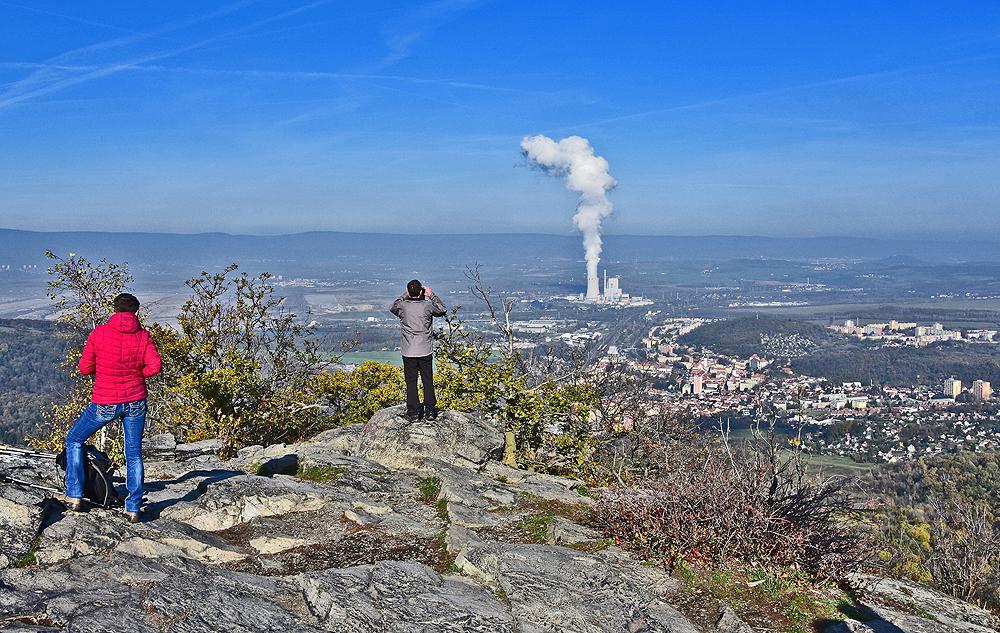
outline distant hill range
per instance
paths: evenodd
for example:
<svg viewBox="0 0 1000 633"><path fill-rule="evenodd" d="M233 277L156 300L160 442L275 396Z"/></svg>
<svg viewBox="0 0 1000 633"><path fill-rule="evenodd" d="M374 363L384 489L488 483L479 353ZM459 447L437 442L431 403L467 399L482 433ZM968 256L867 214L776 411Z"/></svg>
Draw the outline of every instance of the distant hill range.
<svg viewBox="0 0 1000 633"><path fill-rule="evenodd" d="M373 233L316 232L269 236L236 235L221 233L184 234L89 232L40 232L0 229L0 265L42 264L46 248L61 254L72 252L89 257L112 256L117 260L163 267L176 264L216 267L235 260L252 266L278 262L311 262L326 267L357 258L374 259L388 265L404 265L478 261L487 265L523 261L538 261L540 255L548 259L580 260L583 254L579 236L538 234L440 234L412 235ZM650 236L606 235L605 256L611 261L704 260L751 258L810 260L830 258L845 259L887 259L933 262L1000 261L1000 242L979 241L895 240L848 237L780 238L749 236Z"/></svg>

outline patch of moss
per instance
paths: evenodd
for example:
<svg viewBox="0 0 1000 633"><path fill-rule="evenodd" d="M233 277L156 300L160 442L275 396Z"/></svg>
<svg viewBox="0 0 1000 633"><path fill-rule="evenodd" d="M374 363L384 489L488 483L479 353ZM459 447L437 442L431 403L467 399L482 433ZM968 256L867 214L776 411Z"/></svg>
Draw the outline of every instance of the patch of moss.
<svg viewBox="0 0 1000 633"><path fill-rule="evenodd" d="M447 499L442 497L443 498L438 499L435 506L436 508L436 513L438 517L446 522L450 522L450 516L449 518Z"/></svg>
<svg viewBox="0 0 1000 633"><path fill-rule="evenodd" d="M324 482L335 481L347 472L347 468L343 467L325 465L327 466L304 467L300 467L295 476L304 480L316 482Z"/></svg>
<svg viewBox="0 0 1000 633"><path fill-rule="evenodd" d="M22 568L36 566L38 563L36 554L40 544L40 535L37 535L33 540L27 552L13 564L13 567L18 568Z"/></svg>
<svg viewBox="0 0 1000 633"><path fill-rule="evenodd" d="M683 611L685 604L693 607L693 611L703 611L706 604L711 606L721 601L727 603L752 627L764 627L786 633L812 633L816 624L856 619L864 615L864 608L843 591L822 583L817 583L797 572L784 573L780 570L721 568L708 569L681 564L674 569L674 575L685 583Z"/></svg>
<svg viewBox="0 0 1000 633"><path fill-rule="evenodd" d="M544 513L565 518L580 525L589 525L592 521L593 510L585 503L573 503L547 499L528 493L522 493L518 500L518 507L538 513Z"/></svg>
<svg viewBox="0 0 1000 633"><path fill-rule="evenodd" d="M613 543L612 539L601 538L593 541L584 541L570 544L569 546L574 549L587 553L594 553L609 548Z"/></svg>
<svg viewBox="0 0 1000 633"><path fill-rule="evenodd" d="M505 591L501 588L497 588L494 593L498 600L502 603L509 606L509 599Z"/></svg>
<svg viewBox="0 0 1000 633"><path fill-rule="evenodd" d="M551 513L538 513L528 515L520 519L517 523L517 528L523 533L525 542L535 544L545 544L548 540L548 535L553 516Z"/></svg>
<svg viewBox="0 0 1000 633"><path fill-rule="evenodd" d="M428 504L432 504L436 502L440 493L442 486L442 480L438 477L418 478L417 488L423 501Z"/></svg>
<svg viewBox="0 0 1000 633"><path fill-rule="evenodd" d="M582 496L593 499L595 497L595 492L588 487L582 484L573 490Z"/></svg>

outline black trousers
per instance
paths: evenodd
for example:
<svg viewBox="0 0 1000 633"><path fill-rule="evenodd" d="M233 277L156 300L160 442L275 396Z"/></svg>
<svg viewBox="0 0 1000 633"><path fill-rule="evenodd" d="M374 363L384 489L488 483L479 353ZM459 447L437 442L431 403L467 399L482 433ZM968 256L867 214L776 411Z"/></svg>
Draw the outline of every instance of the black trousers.
<svg viewBox="0 0 1000 633"><path fill-rule="evenodd" d="M436 400L433 382L433 354L422 357L403 357L403 364L406 387L406 395L407 415L417 416L434 411L436 407ZM417 386L418 374L422 382L424 398L423 406L421 405Z"/></svg>

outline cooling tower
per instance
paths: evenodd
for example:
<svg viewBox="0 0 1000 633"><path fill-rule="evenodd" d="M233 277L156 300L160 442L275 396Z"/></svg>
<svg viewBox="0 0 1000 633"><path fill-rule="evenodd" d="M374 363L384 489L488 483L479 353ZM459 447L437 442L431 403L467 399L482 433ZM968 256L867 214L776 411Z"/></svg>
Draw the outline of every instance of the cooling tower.
<svg viewBox="0 0 1000 633"><path fill-rule="evenodd" d="M596 266L594 266L595 270L592 271L588 270L588 275L587 290L585 300L589 302L598 302L600 299L600 293L598 276L596 270Z"/></svg>

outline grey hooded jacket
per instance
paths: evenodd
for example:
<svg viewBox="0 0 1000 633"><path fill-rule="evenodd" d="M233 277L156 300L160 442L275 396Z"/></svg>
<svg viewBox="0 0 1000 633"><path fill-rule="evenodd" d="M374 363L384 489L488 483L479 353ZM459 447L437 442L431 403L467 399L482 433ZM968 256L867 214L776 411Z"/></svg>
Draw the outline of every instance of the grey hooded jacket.
<svg viewBox="0 0 1000 633"><path fill-rule="evenodd" d="M390 308L390 312L400 319L401 335L401 356L406 357L423 357L433 354L432 329L433 317L442 317L446 315L447 309L442 301L437 295L433 295L427 300L419 298L410 298L408 294L404 294L395 300Z"/></svg>

